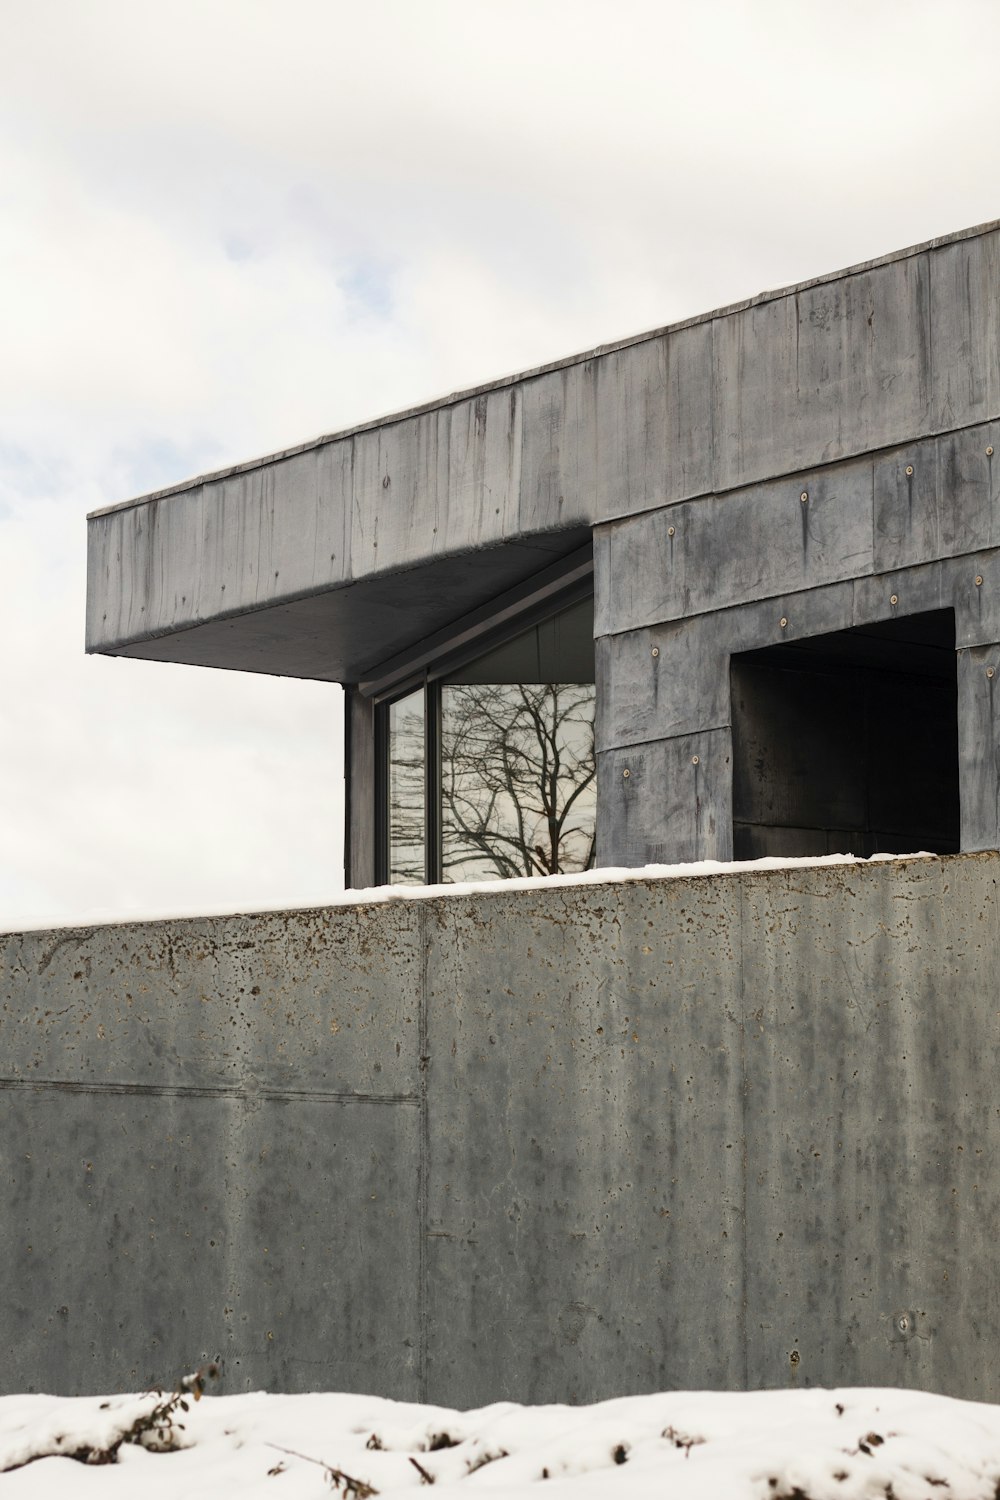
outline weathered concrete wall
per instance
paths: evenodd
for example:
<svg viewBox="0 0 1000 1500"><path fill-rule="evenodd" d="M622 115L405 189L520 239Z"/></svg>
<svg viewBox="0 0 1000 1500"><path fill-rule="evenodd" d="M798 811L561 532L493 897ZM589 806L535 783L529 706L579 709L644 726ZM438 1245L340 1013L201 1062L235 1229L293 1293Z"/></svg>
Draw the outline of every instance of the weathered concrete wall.
<svg viewBox="0 0 1000 1500"><path fill-rule="evenodd" d="M1000 1290L992 1267L1000 1219L1000 1110L991 1094L999 1043L997 854L942 859L489 893L306 912L9 936L0 950L0 1161L7 1205L0 1221L2 1388L112 1389L166 1379L208 1354L226 1358L228 1387L364 1389L461 1405L501 1398L581 1400L655 1387L867 1383L938 1387L959 1396L999 1399Z"/></svg>

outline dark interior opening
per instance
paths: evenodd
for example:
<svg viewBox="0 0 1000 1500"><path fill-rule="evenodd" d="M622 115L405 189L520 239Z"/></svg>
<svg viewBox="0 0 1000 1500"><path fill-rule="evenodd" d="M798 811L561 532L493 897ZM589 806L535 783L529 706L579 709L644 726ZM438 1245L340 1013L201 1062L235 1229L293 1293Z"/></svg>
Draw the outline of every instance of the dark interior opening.
<svg viewBox="0 0 1000 1500"><path fill-rule="evenodd" d="M875 853L958 852L960 846L957 699L954 611L940 610L742 653L731 658L733 773L734 858L745 859L848 853L866 857Z"/></svg>

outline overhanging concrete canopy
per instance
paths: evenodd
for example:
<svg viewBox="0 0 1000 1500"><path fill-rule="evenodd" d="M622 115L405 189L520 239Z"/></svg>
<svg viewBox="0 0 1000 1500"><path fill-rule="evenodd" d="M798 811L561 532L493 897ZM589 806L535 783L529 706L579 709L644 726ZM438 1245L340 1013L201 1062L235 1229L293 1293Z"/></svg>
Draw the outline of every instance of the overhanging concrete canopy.
<svg viewBox="0 0 1000 1500"><path fill-rule="evenodd" d="M356 681L383 659L575 549L592 527L702 497L715 501L731 492L1000 416L1000 238L994 225L968 231L492 384L93 514L89 519L87 650L334 680ZM615 612L658 619L658 585L604 578L597 569L599 632L623 628Z"/></svg>
<svg viewBox="0 0 1000 1500"><path fill-rule="evenodd" d="M459 568L452 557L423 562L399 574L380 574L353 583L215 617L118 646L112 654L334 682L355 682L417 641L427 638L504 590L518 585L589 541L590 531L578 529L474 551L462 556Z"/></svg>

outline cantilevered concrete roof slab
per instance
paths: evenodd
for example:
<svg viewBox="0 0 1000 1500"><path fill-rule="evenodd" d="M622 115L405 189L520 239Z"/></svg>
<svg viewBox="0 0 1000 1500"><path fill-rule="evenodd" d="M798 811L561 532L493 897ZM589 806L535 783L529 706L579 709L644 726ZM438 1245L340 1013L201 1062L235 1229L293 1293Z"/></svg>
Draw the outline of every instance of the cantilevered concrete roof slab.
<svg viewBox="0 0 1000 1500"><path fill-rule="evenodd" d="M1000 416L1000 225L995 222L490 384L94 513L89 517L87 650L355 683L413 643L577 550L595 525L683 501L708 498ZM606 622L629 596L631 578L599 580Z"/></svg>

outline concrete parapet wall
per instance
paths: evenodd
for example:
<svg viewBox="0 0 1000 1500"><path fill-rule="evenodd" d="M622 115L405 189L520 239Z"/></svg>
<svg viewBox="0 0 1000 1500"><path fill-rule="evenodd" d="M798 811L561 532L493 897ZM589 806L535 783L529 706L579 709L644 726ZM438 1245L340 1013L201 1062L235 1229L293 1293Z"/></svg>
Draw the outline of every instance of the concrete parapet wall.
<svg viewBox="0 0 1000 1500"><path fill-rule="evenodd" d="M0 940L0 1160L7 1199L0 1230L3 1389L106 1390L168 1379L204 1356L222 1354L229 1388L368 1390L462 1406L498 1398L586 1400L628 1391L805 1384L901 1384L999 1400L1000 1294L992 1267L1000 1219L1000 1111L992 1085L999 1042L997 853L478 893L312 911L16 935Z"/></svg>

